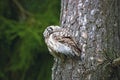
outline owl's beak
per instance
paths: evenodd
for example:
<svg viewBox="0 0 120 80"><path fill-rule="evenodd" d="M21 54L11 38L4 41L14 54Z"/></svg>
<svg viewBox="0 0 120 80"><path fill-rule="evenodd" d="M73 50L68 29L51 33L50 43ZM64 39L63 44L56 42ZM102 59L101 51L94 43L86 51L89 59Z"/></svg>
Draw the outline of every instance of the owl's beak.
<svg viewBox="0 0 120 80"><path fill-rule="evenodd" d="M54 32L49 32L49 36L50 35Z"/></svg>

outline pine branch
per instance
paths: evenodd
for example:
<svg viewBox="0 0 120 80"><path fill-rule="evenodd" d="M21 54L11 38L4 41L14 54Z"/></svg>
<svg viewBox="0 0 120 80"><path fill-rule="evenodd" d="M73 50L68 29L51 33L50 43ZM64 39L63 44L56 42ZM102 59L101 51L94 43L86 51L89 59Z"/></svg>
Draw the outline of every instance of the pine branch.
<svg viewBox="0 0 120 80"><path fill-rule="evenodd" d="M31 16L32 14L23 8L23 6L17 1L19 0L12 0L14 4L15 4L18 9L20 13L21 17L23 17L23 18Z"/></svg>

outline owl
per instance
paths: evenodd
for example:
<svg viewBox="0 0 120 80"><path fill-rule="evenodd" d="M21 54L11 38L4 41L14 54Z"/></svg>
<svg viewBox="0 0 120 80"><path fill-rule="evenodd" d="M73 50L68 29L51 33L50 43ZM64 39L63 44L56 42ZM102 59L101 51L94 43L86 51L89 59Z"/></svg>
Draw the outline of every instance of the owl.
<svg viewBox="0 0 120 80"><path fill-rule="evenodd" d="M49 50L51 54L52 55L56 58L59 58L61 59L65 56L70 57L74 58L72 57L80 57L80 55L81 51L77 45L77 44L74 38L73 38L71 33L69 29L60 27L58 26L50 26L46 28L43 34L43 35L45 39L45 43L46 43Z"/></svg>

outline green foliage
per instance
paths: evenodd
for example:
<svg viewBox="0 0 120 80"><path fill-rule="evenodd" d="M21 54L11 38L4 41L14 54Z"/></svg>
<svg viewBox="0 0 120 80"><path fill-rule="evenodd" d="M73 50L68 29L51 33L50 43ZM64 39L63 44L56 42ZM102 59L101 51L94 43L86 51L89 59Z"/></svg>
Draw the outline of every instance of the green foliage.
<svg viewBox="0 0 120 80"><path fill-rule="evenodd" d="M37 1L31 0L25 0L21 2L27 3L27 6L25 3L24 7L25 7L31 12L36 15L33 16L39 21L40 21L41 24L42 22L42 26L46 26L50 25L59 24L58 20L59 22L60 8L60 0L51 0L53 1L49 0L35 0ZM32 8L29 8L30 7Z"/></svg>
<svg viewBox="0 0 120 80"><path fill-rule="evenodd" d="M35 0L37 1L31 0L22 0L19 2L26 12L27 11L31 14L27 16L25 12L23 15L14 3L9 1L10 0L1 0L0 3L0 80L51 80L51 68L52 64L51 64L53 60L50 55L49 55L43 39L43 32L46 27L46 26L50 25L59 24L58 19L59 21L60 5L60 1L54 0L52 2L49 0ZM21 14L26 17L22 18L21 18ZM16 1L18 0L14 0Z"/></svg>

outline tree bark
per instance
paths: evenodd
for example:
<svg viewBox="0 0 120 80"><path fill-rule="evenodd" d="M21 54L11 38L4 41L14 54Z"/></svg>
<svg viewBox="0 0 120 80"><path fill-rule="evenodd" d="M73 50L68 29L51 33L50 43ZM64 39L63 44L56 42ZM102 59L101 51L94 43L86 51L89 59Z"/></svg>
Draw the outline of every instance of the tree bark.
<svg viewBox="0 0 120 80"><path fill-rule="evenodd" d="M55 61L52 70L52 80L120 80L120 59L119 61L120 53L120 16L119 12L120 12L119 0L61 0L61 17L60 23L61 21L61 27L71 29L73 33L72 33L76 40L82 52L81 53L81 60L67 59L66 60L64 63L58 63L58 61Z"/></svg>

